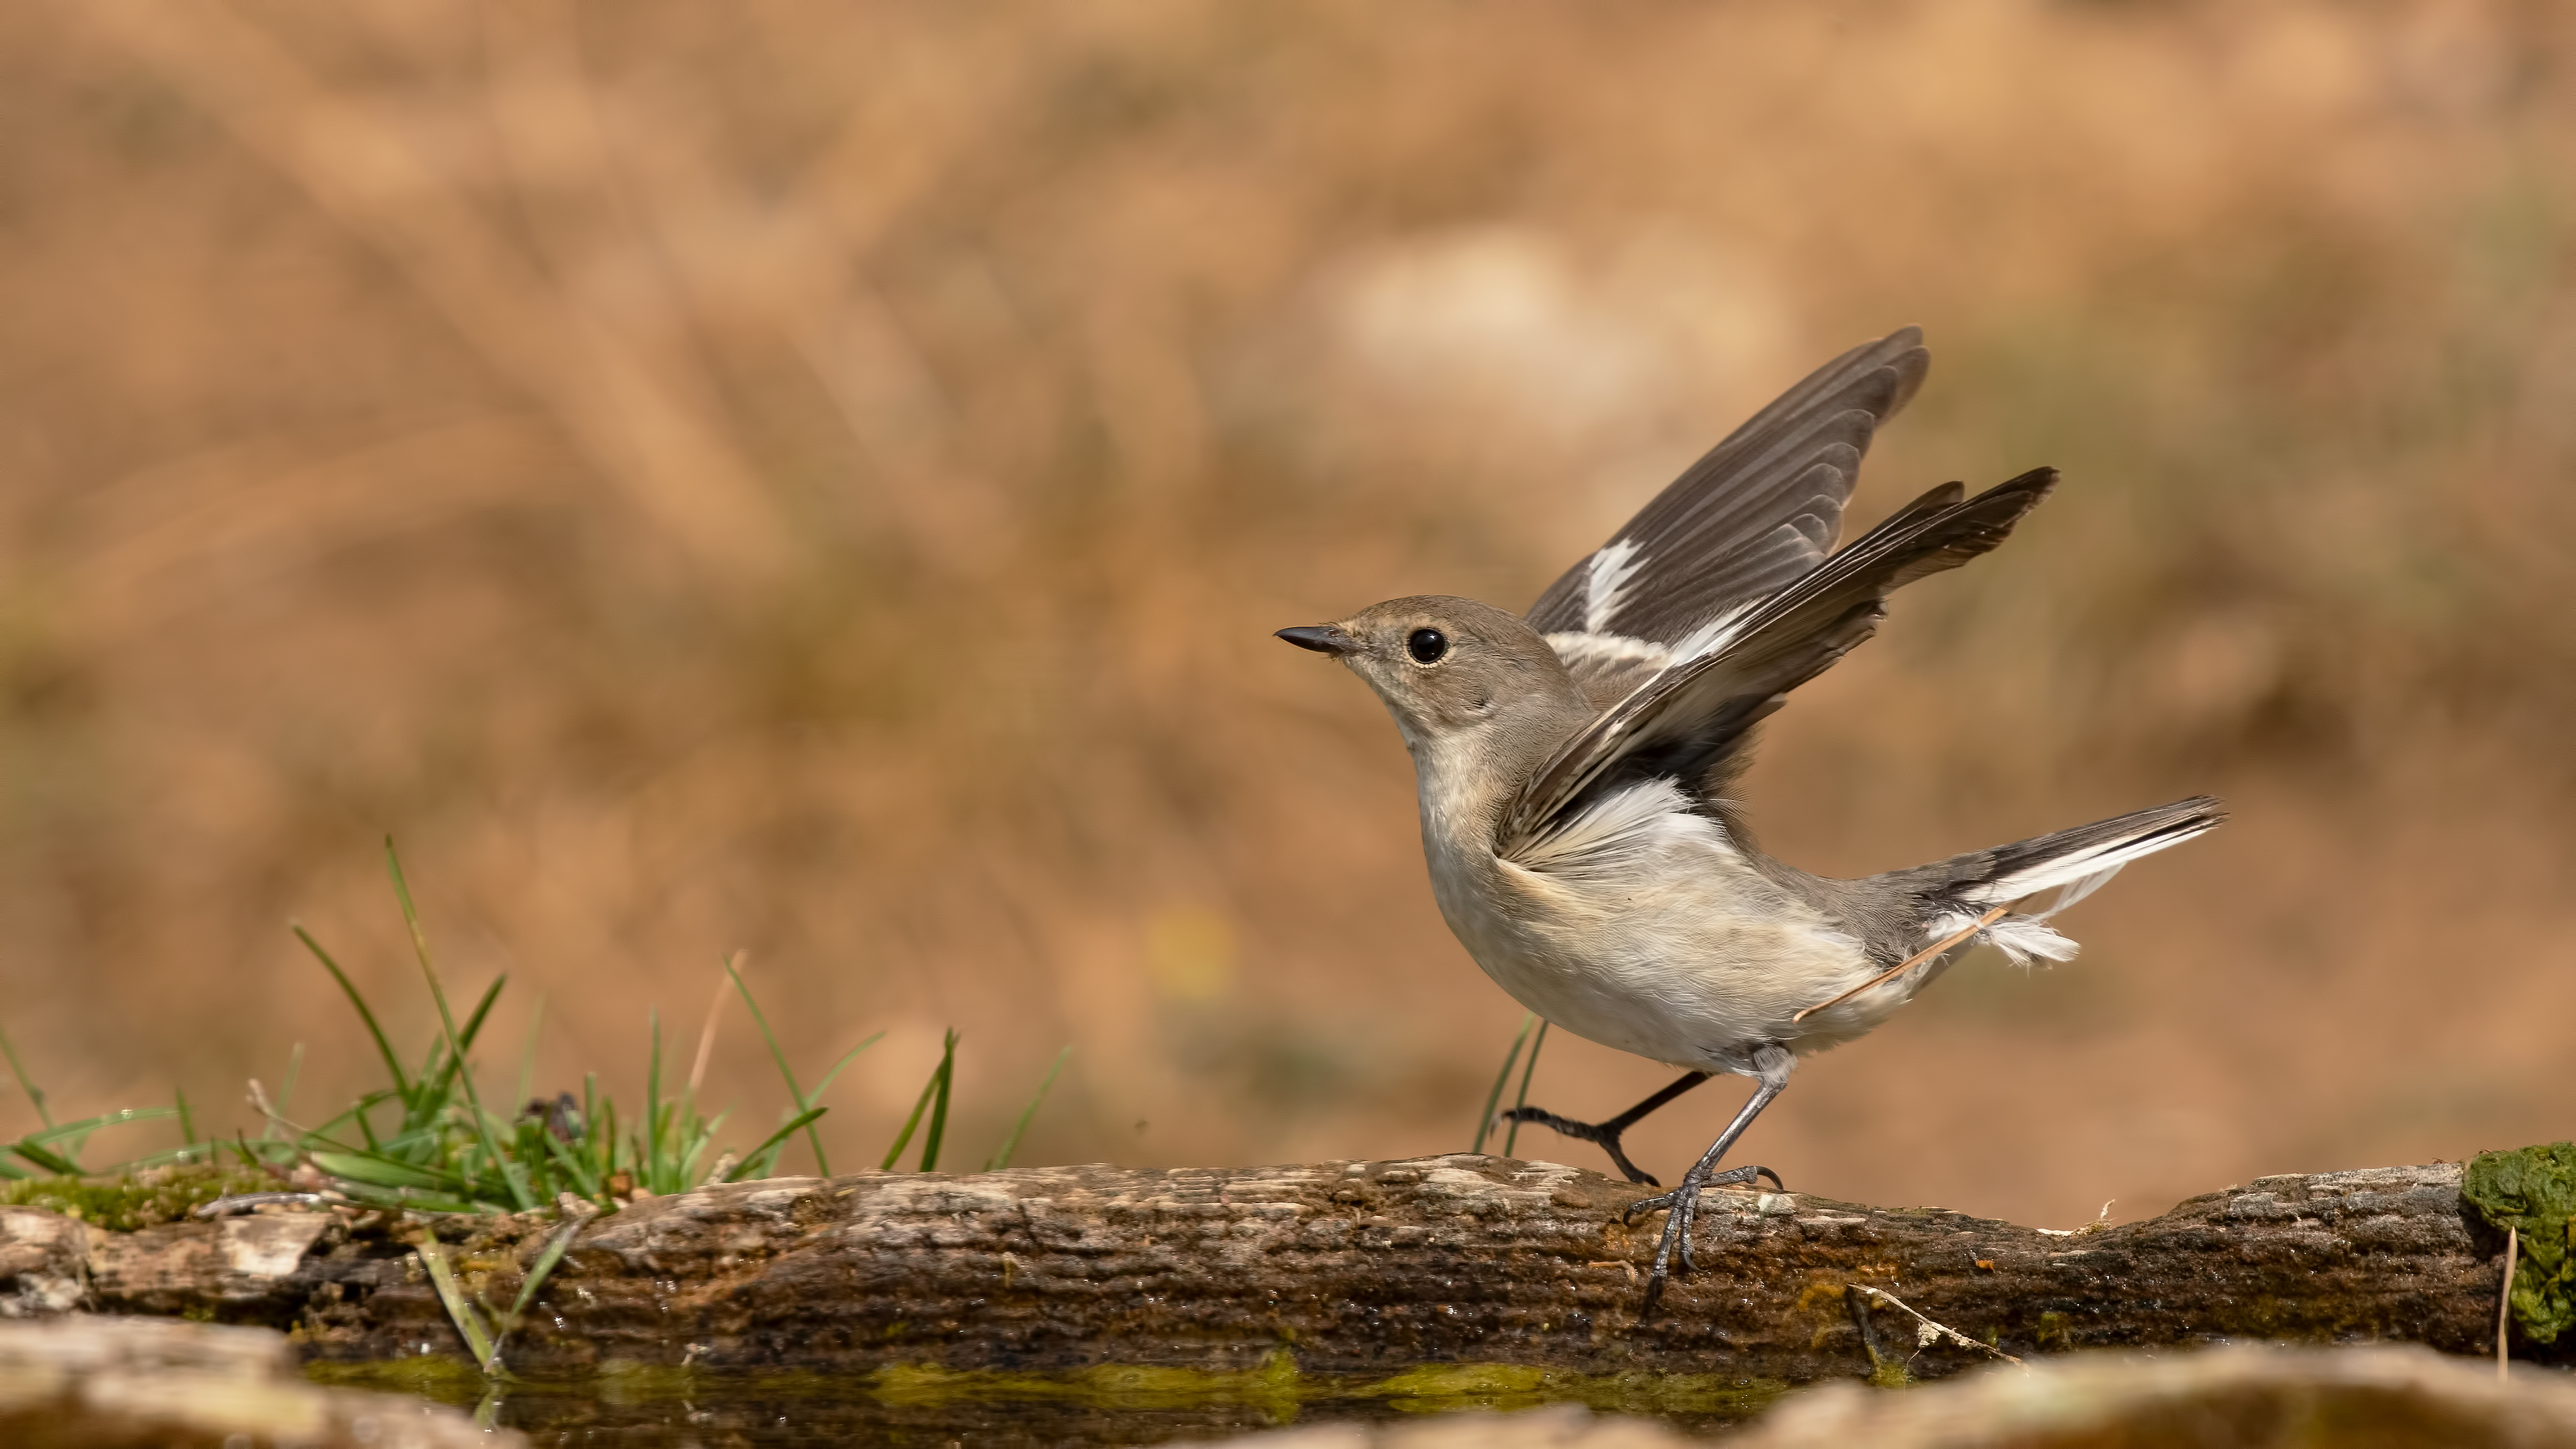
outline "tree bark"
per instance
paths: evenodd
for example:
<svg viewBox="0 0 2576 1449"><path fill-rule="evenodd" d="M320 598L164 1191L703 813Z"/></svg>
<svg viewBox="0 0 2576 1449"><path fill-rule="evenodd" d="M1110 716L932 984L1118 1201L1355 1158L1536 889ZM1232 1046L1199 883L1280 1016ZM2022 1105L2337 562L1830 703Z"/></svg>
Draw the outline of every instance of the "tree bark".
<svg viewBox="0 0 2576 1449"><path fill-rule="evenodd" d="M1619 1214L1642 1190L1560 1165L1462 1155L1406 1161L1231 1169L1037 1168L965 1176L887 1173L729 1185L641 1203L587 1224L504 1352L519 1373L570 1372L612 1363L866 1371L895 1364L1012 1372L1154 1364L1250 1372L1286 1348L1301 1373L1380 1373L1438 1363L1508 1364L1600 1375L1642 1370L1793 1382L1885 1371L1932 1377L1992 1359L1989 1350L1939 1339L1866 1287L2006 1355L2238 1339L2305 1342L2410 1341L2457 1353L2493 1352L2503 1243L2461 1200L2457 1164L2276 1177L2192 1199L2154 1220L2059 1235L1938 1209L1876 1209L1803 1194L1713 1191L1700 1217L1697 1273L1676 1280L1651 1320L1638 1314L1660 1216L1627 1228ZM47 1213L0 1209L0 1299L29 1315L68 1308L213 1317L293 1328L310 1357L370 1360L464 1351L410 1247L425 1225L343 1209L102 1233ZM536 1217L438 1222L467 1286L506 1308L552 1224Z"/></svg>

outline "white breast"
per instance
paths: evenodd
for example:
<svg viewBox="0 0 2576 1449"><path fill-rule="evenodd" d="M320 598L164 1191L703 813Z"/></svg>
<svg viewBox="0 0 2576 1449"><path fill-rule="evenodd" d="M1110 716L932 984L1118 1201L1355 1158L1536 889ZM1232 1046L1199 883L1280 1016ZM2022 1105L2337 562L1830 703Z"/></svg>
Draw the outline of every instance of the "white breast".
<svg viewBox="0 0 2576 1449"><path fill-rule="evenodd" d="M1501 860L1470 832L1462 840L1426 769L1423 794L1425 841L1436 898L1449 924L1484 971L1523 1004L1560 1027L1607 1046L1685 1067L1736 1071L1751 1043L1794 1039L1793 1013L1855 980L1867 965L1860 943L1755 871L1718 822L1695 812L1670 781L1644 782L1606 798L1512 860Z"/></svg>

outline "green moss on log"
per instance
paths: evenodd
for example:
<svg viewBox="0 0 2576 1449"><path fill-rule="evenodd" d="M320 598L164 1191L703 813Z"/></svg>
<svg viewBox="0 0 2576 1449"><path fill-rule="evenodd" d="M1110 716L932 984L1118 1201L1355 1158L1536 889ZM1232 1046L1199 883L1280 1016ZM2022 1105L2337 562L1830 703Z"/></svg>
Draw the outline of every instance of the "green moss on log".
<svg viewBox="0 0 2576 1449"><path fill-rule="evenodd" d="M264 1171L236 1166L193 1165L154 1168L117 1177L46 1177L0 1182L0 1206L25 1206L59 1212L106 1230L127 1232L186 1219L196 1208L227 1195L279 1190L281 1183Z"/></svg>
<svg viewBox="0 0 2576 1449"><path fill-rule="evenodd" d="M2576 1143L2562 1142L2478 1155L2463 1172L2462 1193L2495 1229L2516 1229L2520 1245L2519 1265L2508 1295L2514 1318L2531 1343L2552 1344L2576 1325L2576 1239Z"/></svg>

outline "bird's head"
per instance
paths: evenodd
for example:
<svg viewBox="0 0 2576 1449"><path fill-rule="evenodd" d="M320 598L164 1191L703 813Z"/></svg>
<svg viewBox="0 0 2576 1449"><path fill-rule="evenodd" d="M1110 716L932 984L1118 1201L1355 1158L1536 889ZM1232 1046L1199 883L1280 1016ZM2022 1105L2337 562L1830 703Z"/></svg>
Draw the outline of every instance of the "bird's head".
<svg viewBox="0 0 2576 1449"><path fill-rule="evenodd" d="M1377 604L1339 623L1283 629L1276 636L1306 650L1335 655L1371 686L1392 713L1410 748L1419 753L1426 743L1502 728L1516 735L1543 729L1567 734L1591 714L1565 665L1543 637L1518 616L1466 598L1417 595Z"/></svg>

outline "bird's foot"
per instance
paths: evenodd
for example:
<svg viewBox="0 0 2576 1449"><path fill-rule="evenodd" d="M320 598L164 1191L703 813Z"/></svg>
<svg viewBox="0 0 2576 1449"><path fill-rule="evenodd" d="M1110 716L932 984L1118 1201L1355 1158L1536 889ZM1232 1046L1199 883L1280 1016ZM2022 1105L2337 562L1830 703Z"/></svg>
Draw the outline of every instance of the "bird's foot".
<svg viewBox="0 0 2576 1449"><path fill-rule="evenodd" d="M1621 1136L1627 1123L1618 1121L1600 1124L1580 1122L1535 1107L1519 1107L1500 1113L1500 1120L1545 1126L1561 1135L1595 1144L1603 1148L1630 1183L1660 1187L1659 1181L1633 1164L1621 1148Z"/></svg>
<svg viewBox="0 0 2576 1449"><path fill-rule="evenodd" d="M1697 1266L1690 1239L1702 1189L1713 1186L1749 1186L1766 1176L1777 1190L1787 1190L1778 1175L1766 1166L1742 1166L1702 1176L1696 1166L1675 1189L1631 1202L1621 1217L1623 1224L1633 1223L1640 1215L1661 1209L1670 1212L1651 1267L1641 1317L1651 1316L1671 1275L1672 1262L1677 1252L1682 1273L1696 1272Z"/></svg>

